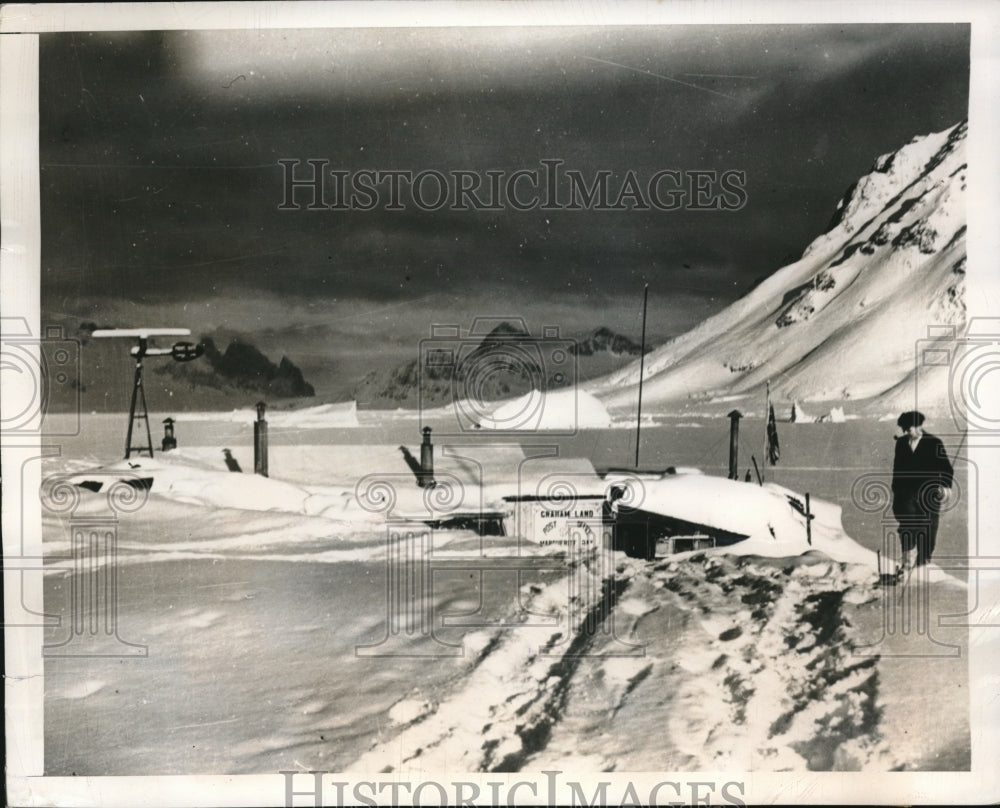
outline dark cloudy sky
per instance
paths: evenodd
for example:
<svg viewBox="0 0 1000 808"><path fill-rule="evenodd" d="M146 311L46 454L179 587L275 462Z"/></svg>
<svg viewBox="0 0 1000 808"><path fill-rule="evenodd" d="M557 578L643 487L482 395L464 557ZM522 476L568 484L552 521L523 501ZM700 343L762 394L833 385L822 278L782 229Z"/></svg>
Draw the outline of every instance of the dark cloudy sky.
<svg viewBox="0 0 1000 808"><path fill-rule="evenodd" d="M432 322L468 325L474 315L523 315L534 330L553 324L572 334L604 324L637 338L643 282L651 284L650 330L655 339L681 332L743 294L754 280L793 260L826 226L841 195L881 155L919 135L945 128L968 116L969 26L946 24L460 29L379 29L45 34L41 36L42 310L121 325L156 324L260 333L306 367L351 367L374 351L411 356ZM283 195L282 159L326 159L331 169L514 171L553 158L589 177L608 169L613 189L629 169L646 179L659 169L745 171L746 204L739 211L417 211L277 210Z"/></svg>

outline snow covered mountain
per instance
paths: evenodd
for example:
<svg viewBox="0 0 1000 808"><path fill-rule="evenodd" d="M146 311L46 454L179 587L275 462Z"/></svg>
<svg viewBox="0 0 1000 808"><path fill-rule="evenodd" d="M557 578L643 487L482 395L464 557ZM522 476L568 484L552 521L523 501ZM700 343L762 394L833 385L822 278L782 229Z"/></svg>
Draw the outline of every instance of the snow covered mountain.
<svg viewBox="0 0 1000 808"><path fill-rule="evenodd" d="M578 356L591 356L603 352L616 356L629 355L637 356L642 351L642 347L623 335L614 333L609 328L601 326L591 335L575 344L570 350ZM646 352L650 350L647 345Z"/></svg>
<svg viewBox="0 0 1000 808"><path fill-rule="evenodd" d="M536 362L532 360L534 341L522 325L504 321L482 337L477 345L473 336L464 342L469 352L459 354L457 363L419 368L416 358L397 366L372 370L354 390L352 396L363 410L449 406L456 394L469 396L474 390L476 400L495 401L514 399L539 388L539 380L544 380L544 388L549 391L568 386L575 381L593 379L617 370L641 352L641 347L630 339L603 326L579 338L566 340L570 354L574 355L572 373L562 373L559 368L545 368L544 354L538 353ZM520 349L527 342L529 349Z"/></svg>
<svg viewBox="0 0 1000 808"><path fill-rule="evenodd" d="M960 337L965 321L964 282L966 264L965 209L967 124L963 122L945 131L917 137L897 151L878 158L871 171L850 188L838 206L829 229L810 244L799 260L778 270L741 299L646 357L643 392L644 407L667 409L761 391L768 380L776 401L850 401L850 408L882 412L919 405L923 409L944 409L947 399L947 367L916 367L915 342L928 337L928 326L953 326ZM585 387L612 408L635 407L639 369L638 361ZM937 328L937 339L947 342L946 329Z"/></svg>
<svg viewBox="0 0 1000 808"><path fill-rule="evenodd" d="M314 396L314 389L294 362L285 355L276 363L245 337L218 332L190 337L205 346L205 354L195 362L176 363L165 357L147 361L144 385L151 413L167 406L171 412L215 409L229 412L238 407L251 407L263 397L273 403L306 400ZM46 365L47 411L53 413L79 411L124 412L129 408L134 368L129 341L92 339L97 323L44 312L42 322L49 328L61 328L68 344L75 345L79 359L70 374L61 374L63 365L51 362ZM158 345L154 338L153 347L170 348L170 343L164 340ZM60 384L58 374L68 377Z"/></svg>

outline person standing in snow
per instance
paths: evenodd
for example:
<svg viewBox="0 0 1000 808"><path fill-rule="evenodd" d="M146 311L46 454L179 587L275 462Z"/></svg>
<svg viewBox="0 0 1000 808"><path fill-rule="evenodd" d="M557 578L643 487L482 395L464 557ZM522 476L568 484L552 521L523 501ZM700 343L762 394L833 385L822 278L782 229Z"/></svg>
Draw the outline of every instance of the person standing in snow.
<svg viewBox="0 0 1000 808"><path fill-rule="evenodd" d="M899 533L903 556L902 570L906 571L929 562L934 551L941 507L950 498L953 479L953 469L941 440L921 429L926 416L917 411L908 411L901 414L896 423L904 433L896 439L892 479L893 513L899 524Z"/></svg>

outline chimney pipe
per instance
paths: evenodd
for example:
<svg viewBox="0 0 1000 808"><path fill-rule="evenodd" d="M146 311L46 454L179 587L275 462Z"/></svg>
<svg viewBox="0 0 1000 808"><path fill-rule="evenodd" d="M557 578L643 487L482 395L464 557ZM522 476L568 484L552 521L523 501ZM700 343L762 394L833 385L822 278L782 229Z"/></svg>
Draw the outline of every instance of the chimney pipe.
<svg viewBox="0 0 1000 808"><path fill-rule="evenodd" d="M737 410L733 410L728 415L731 421L730 434L729 467L729 479L738 480L738 448L739 420L744 416Z"/></svg>
<svg viewBox="0 0 1000 808"><path fill-rule="evenodd" d="M169 417L163 420L164 430L164 435L161 446L161 450L165 452L169 451L177 447L177 441L174 432L174 419Z"/></svg>
<svg viewBox="0 0 1000 808"><path fill-rule="evenodd" d="M431 427L424 427L422 431L423 437L420 449L420 462L421 470L419 482L420 487L427 487L434 484L434 464L433 459L434 449L431 439Z"/></svg>
<svg viewBox="0 0 1000 808"><path fill-rule="evenodd" d="M267 404L261 400L256 406L257 412L257 419L254 423L254 473L268 478L268 438L267 429L268 425L265 416Z"/></svg>

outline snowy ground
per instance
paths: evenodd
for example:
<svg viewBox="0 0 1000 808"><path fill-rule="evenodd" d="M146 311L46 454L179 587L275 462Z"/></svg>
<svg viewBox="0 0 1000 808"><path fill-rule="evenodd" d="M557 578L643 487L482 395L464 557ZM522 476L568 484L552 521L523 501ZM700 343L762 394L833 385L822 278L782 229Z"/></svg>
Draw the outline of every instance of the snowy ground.
<svg viewBox="0 0 1000 808"><path fill-rule="evenodd" d="M406 472L391 437L317 446L314 432L291 430L272 447L271 480L225 472L220 444L187 445L131 471L155 477L148 503L119 521L116 573L119 638L149 648L144 656L48 658L45 663L45 765L47 774L271 773L279 770L502 771L573 766L590 770L967 770L970 764L967 633L960 618L937 619L967 611L965 581L939 570L902 593L882 588L870 559L876 536L860 536L852 564L841 543L832 561L819 535L812 551L788 558L698 554L650 563L607 552L571 559L501 539L482 541L467 530L436 533L430 546L389 533L382 516L357 505L353 483L369 468ZM46 513L45 608L68 619L73 591L85 583L72 565L68 517ZM815 469L835 456L828 431L855 425L805 425L783 435L786 452L804 471L785 466L787 477L822 482ZM81 473L105 452L85 433L45 466L47 475ZM696 460L677 442L705 440L706 429L662 429L659 445L685 465ZM840 471L813 494L842 503L858 472ZM387 586L418 593L398 623L387 599ZM945 551L963 543L964 521L949 515L939 540ZM99 515L106 504L103 494L82 491L75 519ZM223 438L247 471L253 463L237 433ZM68 620L45 637L54 646L68 638ZM396 564L401 549L414 552L415 564ZM845 509L845 528L864 524Z"/></svg>

